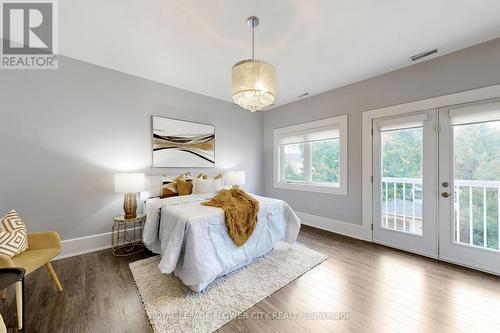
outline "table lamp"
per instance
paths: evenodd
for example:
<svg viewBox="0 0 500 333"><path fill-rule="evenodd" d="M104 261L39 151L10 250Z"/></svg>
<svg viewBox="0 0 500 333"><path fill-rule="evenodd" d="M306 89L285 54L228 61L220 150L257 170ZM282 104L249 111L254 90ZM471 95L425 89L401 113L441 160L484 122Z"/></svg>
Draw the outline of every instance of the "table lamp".
<svg viewBox="0 0 500 333"><path fill-rule="evenodd" d="M145 190L145 173L121 173L116 175L115 173L114 184L115 193L121 193L125 194L124 199L124 203L123 207L125 215L124 214L125 219L132 219L137 217L136 213L137 209L136 193L140 192Z"/></svg>
<svg viewBox="0 0 500 333"><path fill-rule="evenodd" d="M245 183L245 172L243 171L228 171L226 175L226 184L233 187L234 188L238 189L240 185L244 185Z"/></svg>

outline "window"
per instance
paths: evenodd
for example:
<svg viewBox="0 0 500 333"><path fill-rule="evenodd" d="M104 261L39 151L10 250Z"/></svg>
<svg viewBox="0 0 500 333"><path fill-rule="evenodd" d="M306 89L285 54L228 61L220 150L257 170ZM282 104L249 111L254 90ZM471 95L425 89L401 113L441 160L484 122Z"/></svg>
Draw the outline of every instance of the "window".
<svg viewBox="0 0 500 333"><path fill-rule="evenodd" d="M277 188L347 195L347 115L281 128L274 130L274 186Z"/></svg>

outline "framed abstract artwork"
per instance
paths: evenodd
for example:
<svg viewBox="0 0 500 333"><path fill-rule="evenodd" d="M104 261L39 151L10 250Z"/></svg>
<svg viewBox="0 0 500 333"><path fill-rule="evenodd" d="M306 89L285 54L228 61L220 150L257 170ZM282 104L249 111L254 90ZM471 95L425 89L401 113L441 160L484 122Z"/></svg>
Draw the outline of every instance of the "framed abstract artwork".
<svg viewBox="0 0 500 333"><path fill-rule="evenodd" d="M152 133L153 167L215 167L215 126L211 125L156 116L152 116Z"/></svg>

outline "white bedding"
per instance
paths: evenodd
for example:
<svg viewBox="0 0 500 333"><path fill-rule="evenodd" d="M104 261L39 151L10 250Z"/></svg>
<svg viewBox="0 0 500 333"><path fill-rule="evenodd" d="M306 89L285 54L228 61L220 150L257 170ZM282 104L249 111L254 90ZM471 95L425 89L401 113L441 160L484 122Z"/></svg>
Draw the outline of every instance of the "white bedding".
<svg viewBox="0 0 500 333"><path fill-rule="evenodd" d="M153 252L161 254L159 269L164 273L174 273L186 285L194 291L201 291L216 278L248 264L258 257L268 253L280 240L292 244L296 240L300 227L300 221L286 202L281 200L258 196L251 194L259 203L258 223L250 239L242 247L237 247L229 236L224 221L224 213L222 209L214 207L204 206L200 204L213 197L215 193L166 198L162 199L156 198L146 200L145 212L147 216L143 236L144 245Z"/></svg>

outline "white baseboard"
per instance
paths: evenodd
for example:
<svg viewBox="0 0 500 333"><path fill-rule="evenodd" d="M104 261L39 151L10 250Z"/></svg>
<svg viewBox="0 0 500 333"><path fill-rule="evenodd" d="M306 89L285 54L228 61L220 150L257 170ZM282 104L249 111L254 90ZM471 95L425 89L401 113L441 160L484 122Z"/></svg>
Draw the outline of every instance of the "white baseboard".
<svg viewBox="0 0 500 333"><path fill-rule="evenodd" d="M87 236L71 239L61 241L62 245L62 250L60 255L54 259L57 260L70 257L88 253L101 250L106 249L111 247L111 231L106 233L100 234Z"/></svg>
<svg viewBox="0 0 500 333"><path fill-rule="evenodd" d="M368 229L364 226L345 222L300 212L296 212L296 214L301 220L302 224L311 226L320 229L355 238L363 240L371 241L371 229ZM106 249L111 248L111 232L101 233L103 234L92 235L71 239L63 240L61 254L54 259L57 260L70 257Z"/></svg>
<svg viewBox="0 0 500 333"><path fill-rule="evenodd" d="M111 236L112 232L102 233L103 234L91 235L72 239L62 240L62 247L61 254L54 259L57 260L66 258L111 248ZM126 232L133 232L134 228L129 228ZM142 239L136 239L136 241L140 241Z"/></svg>
<svg viewBox="0 0 500 333"><path fill-rule="evenodd" d="M320 229L355 238L368 241L371 241L371 230L367 226L344 222L332 219L314 215L301 212L296 212L296 214L301 220L302 224L314 227Z"/></svg>

